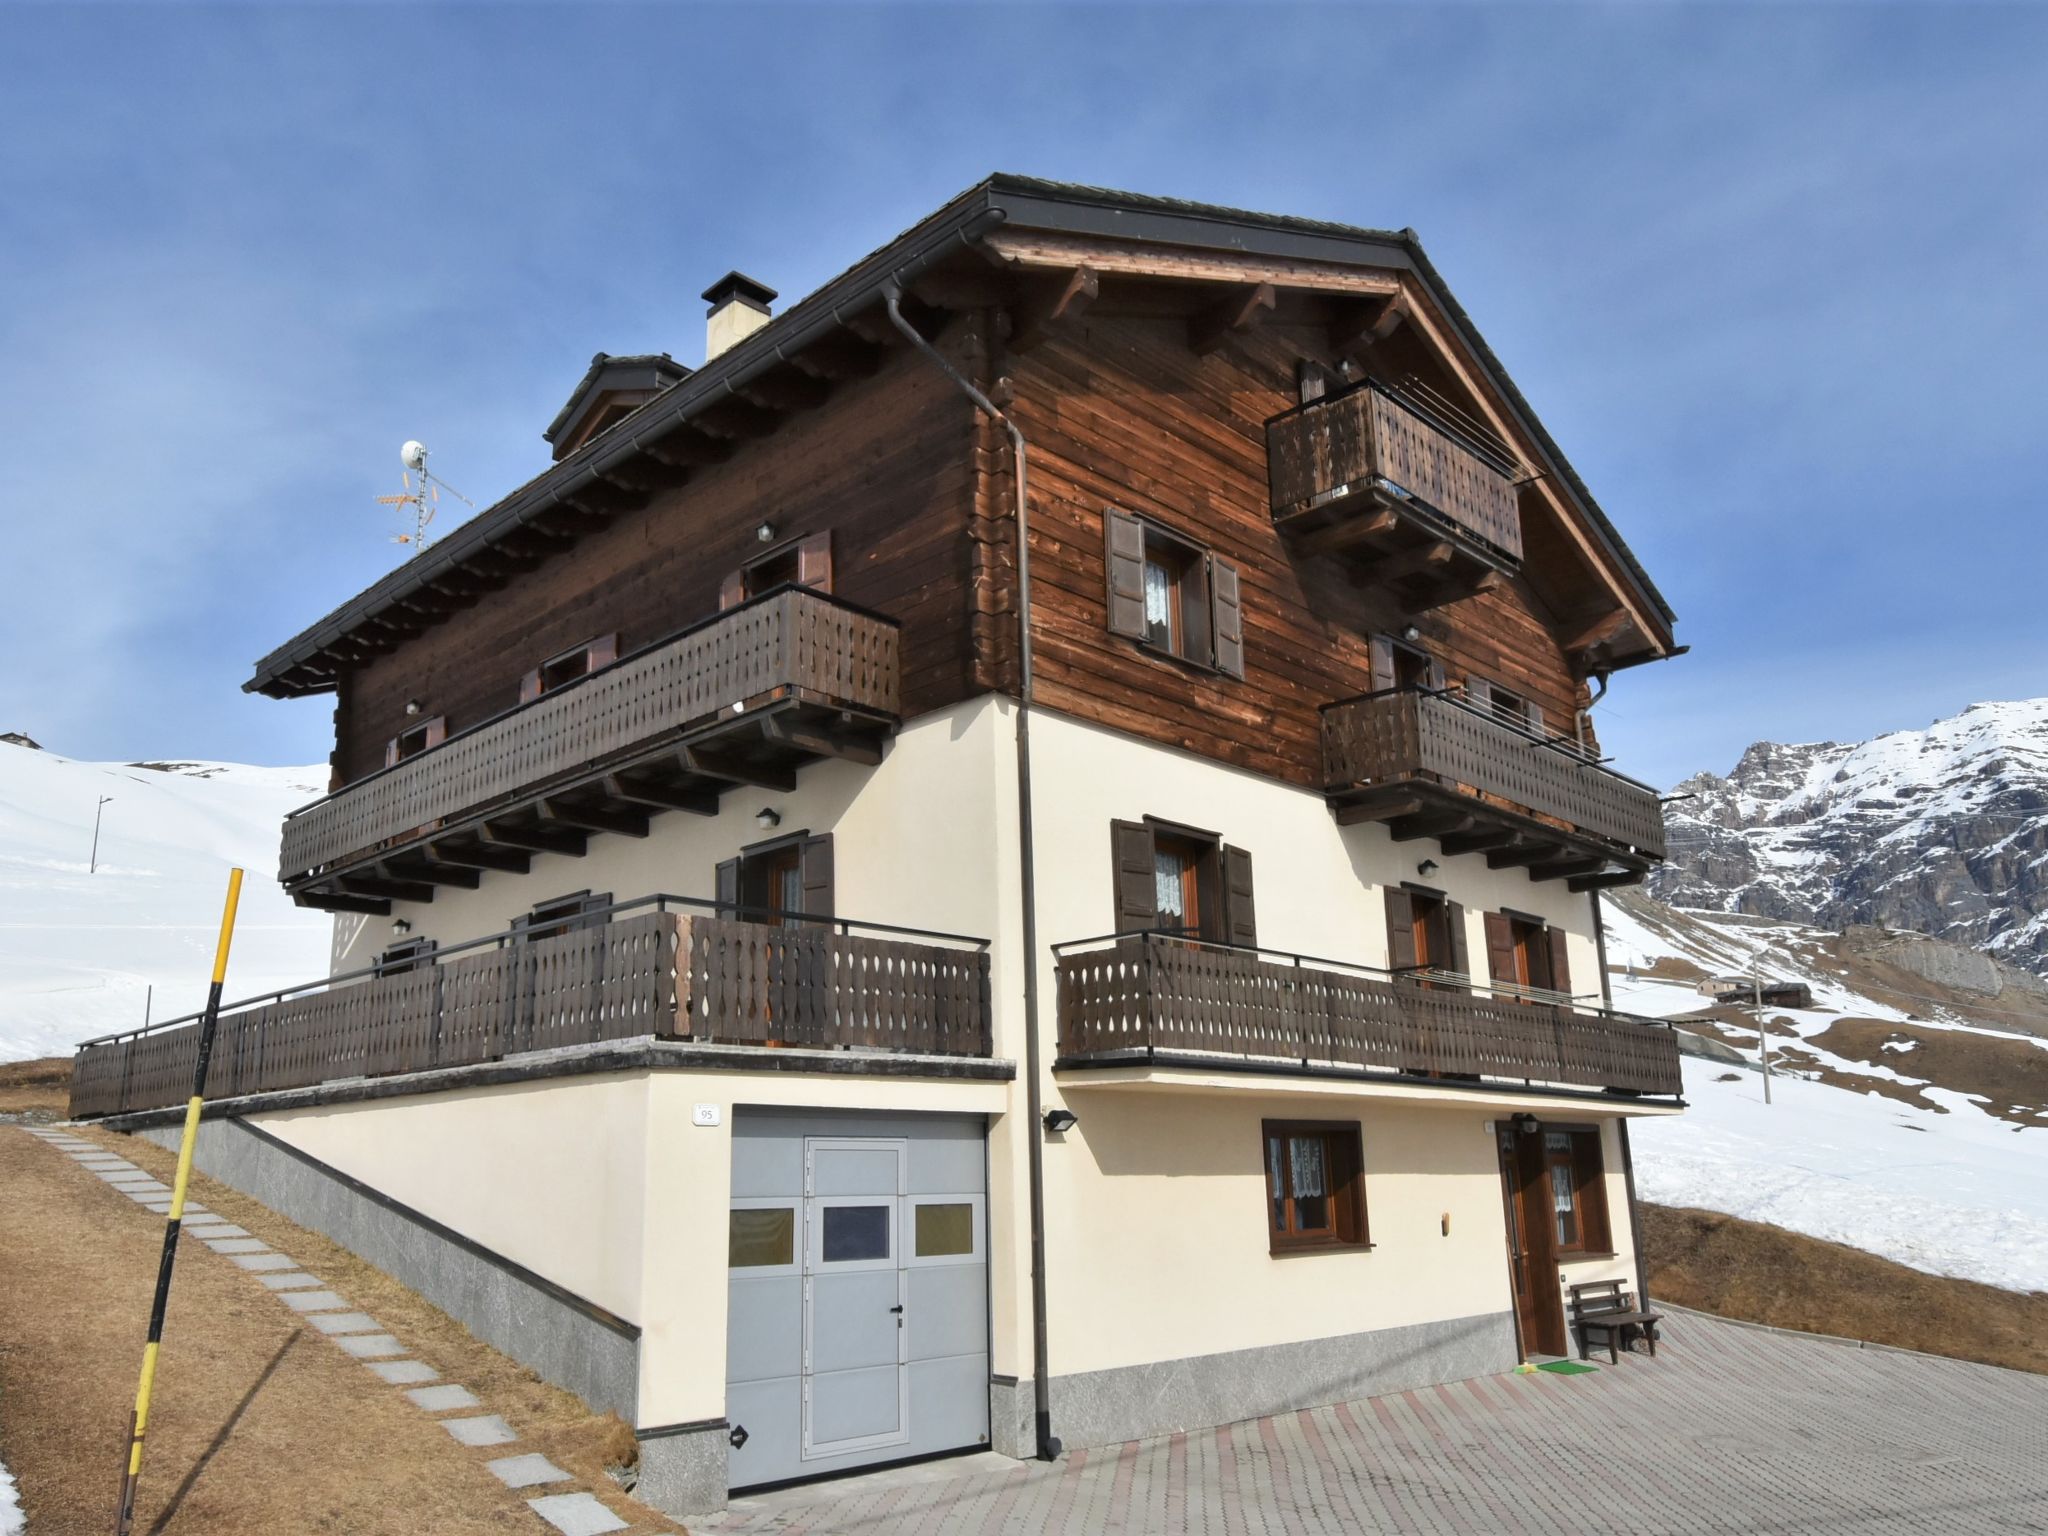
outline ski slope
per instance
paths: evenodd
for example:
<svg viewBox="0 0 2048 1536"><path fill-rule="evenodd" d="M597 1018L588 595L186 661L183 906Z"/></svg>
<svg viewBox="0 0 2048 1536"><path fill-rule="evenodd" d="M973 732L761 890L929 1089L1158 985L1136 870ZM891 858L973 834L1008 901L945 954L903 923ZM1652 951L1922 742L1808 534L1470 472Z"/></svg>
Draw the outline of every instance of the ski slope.
<svg viewBox="0 0 2048 1536"><path fill-rule="evenodd" d="M1774 1073L1770 1105L1765 1105L1761 1074L1691 1057L1683 1062L1689 1110L1680 1117L1636 1122L1631 1129L1639 1195L1658 1204L1704 1208L1854 1246L1921 1270L2024 1291L2048 1291L2048 1126L2019 1125L1985 1112L1979 1100L1913 1075L1911 1050L1898 1051L1895 1065L1877 1066L1831 1054L1811 1041L1843 1015L1904 1022L1906 1016L1823 973L1790 965L1783 959L1822 936L1793 924L1733 925L1707 914L1679 913L1671 932L1659 932L1611 902L1606 904L1608 959L1616 1008L1662 1018L1698 1011L1706 1002L1690 985L1627 975L1668 955L1716 973L1744 973L1759 955L1764 975L1806 980L1814 990L1814 1009L1770 1008L1828 1068L1852 1078L1917 1084L1934 1109L1801 1077ZM1914 1021L1919 1029L1968 1029L2048 1050L2040 1039L1974 1024L1951 1012L1931 1010Z"/></svg>
<svg viewBox="0 0 2048 1536"><path fill-rule="evenodd" d="M292 906L275 881L279 826L286 812L324 793L326 767L274 768L183 762L158 767L80 761L0 742L0 1061L66 1054L79 1040L142 1023L149 988L156 1020L195 1010L204 1003L229 867L239 863L247 872L225 990L230 999L321 976L327 971L331 925L326 915ZM105 795L97 872L89 872L95 806Z"/></svg>

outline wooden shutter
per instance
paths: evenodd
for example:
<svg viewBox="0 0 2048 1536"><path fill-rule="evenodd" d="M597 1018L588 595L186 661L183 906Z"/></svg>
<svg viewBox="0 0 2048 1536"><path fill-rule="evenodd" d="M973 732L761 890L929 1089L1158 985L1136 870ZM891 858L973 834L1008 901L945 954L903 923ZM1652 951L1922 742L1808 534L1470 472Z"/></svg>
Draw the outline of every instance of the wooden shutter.
<svg viewBox="0 0 2048 1536"><path fill-rule="evenodd" d="M447 736L447 721L445 716L436 716L425 723L422 750L433 748L445 741Z"/></svg>
<svg viewBox="0 0 2048 1536"><path fill-rule="evenodd" d="M1104 509L1108 619L1111 633L1136 638L1146 636L1144 589L1144 528L1137 517L1112 507Z"/></svg>
<svg viewBox="0 0 2048 1536"><path fill-rule="evenodd" d="M1426 683L1429 688L1441 691L1447 687L1447 678L1444 666L1439 659L1432 657L1427 660L1426 675Z"/></svg>
<svg viewBox="0 0 2048 1536"><path fill-rule="evenodd" d="M743 570L734 570L725 576L720 584L718 604L721 611L738 606L746 600L746 582Z"/></svg>
<svg viewBox="0 0 2048 1536"><path fill-rule="evenodd" d="M737 857L717 863L715 879L715 898L719 906L717 916L730 919L736 916L739 899L740 874L741 862Z"/></svg>
<svg viewBox="0 0 2048 1536"><path fill-rule="evenodd" d="M1413 901L1410 893L1398 887L1390 886L1384 890L1388 930L1389 969L1396 972L1415 967L1419 961L1415 942Z"/></svg>
<svg viewBox="0 0 2048 1536"><path fill-rule="evenodd" d="M1493 707L1492 684L1484 679L1468 677L1465 683L1465 695L1468 702L1478 709L1491 713Z"/></svg>
<svg viewBox="0 0 2048 1536"><path fill-rule="evenodd" d="M1255 948L1257 939L1254 899L1252 857L1247 850L1227 845L1219 849L1224 897L1224 943Z"/></svg>
<svg viewBox="0 0 2048 1536"><path fill-rule="evenodd" d="M618 634L614 632L597 637L591 641L586 652L586 670L593 672L614 662L618 655Z"/></svg>
<svg viewBox="0 0 2048 1536"><path fill-rule="evenodd" d="M1158 925L1153 833L1149 827L1141 823L1112 821L1114 872L1115 931L1119 933L1149 930Z"/></svg>
<svg viewBox="0 0 2048 1536"><path fill-rule="evenodd" d="M578 909L584 920L574 927L591 928L602 926L606 919L599 915L614 904L614 897L611 892L585 894Z"/></svg>
<svg viewBox="0 0 2048 1536"><path fill-rule="evenodd" d="M1604 1253L1613 1251L1599 1129L1571 1133L1573 1174L1582 1245L1587 1252Z"/></svg>
<svg viewBox="0 0 2048 1536"><path fill-rule="evenodd" d="M1503 987L1519 985L1515 957L1514 935L1511 920L1502 913L1489 912L1484 915L1484 923L1490 980Z"/></svg>
<svg viewBox="0 0 2048 1536"><path fill-rule="evenodd" d="M1235 566L1212 556L1209 560L1209 591L1211 610L1211 630L1214 664L1218 670L1234 678L1242 679L1245 675L1243 633L1239 572Z"/></svg>
<svg viewBox="0 0 2048 1536"><path fill-rule="evenodd" d="M1369 641L1371 678L1370 691L1376 693L1391 690L1395 685L1394 647L1391 638L1383 635L1373 635Z"/></svg>
<svg viewBox="0 0 2048 1536"><path fill-rule="evenodd" d="M1528 700L1525 704L1525 718L1528 730L1541 735L1544 730L1544 713L1540 705L1533 700Z"/></svg>
<svg viewBox="0 0 2048 1536"><path fill-rule="evenodd" d="M1572 990L1567 952L1567 936L1563 929L1551 927L1546 930L1550 969L1549 986L1559 992L1568 993Z"/></svg>
<svg viewBox="0 0 2048 1536"><path fill-rule="evenodd" d="M543 691L542 669L536 668L526 673L521 680L519 688L519 702L523 705L540 697Z"/></svg>
<svg viewBox="0 0 2048 1536"><path fill-rule="evenodd" d="M833 896L834 874L832 839L830 833L807 838L801 846L799 870L802 893L802 911L807 915L829 917L834 913Z"/></svg>
<svg viewBox="0 0 2048 1536"><path fill-rule="evenodd" d="M394 767L400 760L399 755L399 738L395 737L388 740L384 757L384 768Z"/></svg>
<svg viewBox="0 0 2048 1536"><path fill-rule="evenodd" d="M1469 950L1465 926L1465 913L1461 904L1447 901L1444 905L1444 917L1448 940L1448 969L1462 976L1470 976Z"/></svg>
<svg viewBox="0 0 2048 1536"><path fill-rule="evenodd" d="M833 571L831 534L829 530L807 536L799 544L797 550L798 572L797 580L800 585L829 593L833 585Z"/></svg>

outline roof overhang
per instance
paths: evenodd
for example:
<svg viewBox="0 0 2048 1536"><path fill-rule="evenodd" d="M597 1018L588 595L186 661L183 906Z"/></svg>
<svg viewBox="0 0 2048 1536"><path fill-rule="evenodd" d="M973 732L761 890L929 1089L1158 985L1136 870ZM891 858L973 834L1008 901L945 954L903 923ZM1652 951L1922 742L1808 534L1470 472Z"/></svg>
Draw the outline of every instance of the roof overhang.
<svg viewBox="0 0 2048 1536"><path fill-rule="evenodd" d="M1168 247L1269 263L1289 282L1322 287L1350 273L1361 294L1390 272L1416 289L1471 358L1541 469L1570 503L1593 546L1644 617L1648 646L1641 659L1669 654L1673 613L1426 258L1413 231L1371 230L998 174L967 191L694 372L666 385L660 394L260 660L244 689L287 698L332 690L341 668L403 641L579 538L580 532L687 476L690 464L716 462L737 438L762 429L860 367L845 361L846 347L875 349L891 340L876 314L887 290L905 291L971 250L970 269L986 276L1020 268L1031 235L1110 243L1141 260ZM595 389L603 368L596 361L564 414Z"/></svg>

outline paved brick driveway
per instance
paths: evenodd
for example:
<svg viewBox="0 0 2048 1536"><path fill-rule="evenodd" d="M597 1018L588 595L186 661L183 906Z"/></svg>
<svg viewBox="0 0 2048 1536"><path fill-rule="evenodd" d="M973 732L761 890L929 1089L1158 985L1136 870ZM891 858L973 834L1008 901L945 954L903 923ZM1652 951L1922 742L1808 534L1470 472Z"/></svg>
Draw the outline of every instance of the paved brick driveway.
<svg viewBox="0 0 2048 1536"><path fill-rule="evenodd" d="M1215 1536L1314 1536L1336 1532L1539 1533L1874 1532L1934 1533L2048 1531L2048 1378L1758 1332L1691 1314L1673 1318L1657 1360L1633 1356L1590 1375L1497 1377L1076 1454L1054 1466L1022 1465L986 1455L741 1499L722 1517L691 1522L695 1532L772 1531L832 1536L963 1536L973 1533L1215 1532Z"/></svg>

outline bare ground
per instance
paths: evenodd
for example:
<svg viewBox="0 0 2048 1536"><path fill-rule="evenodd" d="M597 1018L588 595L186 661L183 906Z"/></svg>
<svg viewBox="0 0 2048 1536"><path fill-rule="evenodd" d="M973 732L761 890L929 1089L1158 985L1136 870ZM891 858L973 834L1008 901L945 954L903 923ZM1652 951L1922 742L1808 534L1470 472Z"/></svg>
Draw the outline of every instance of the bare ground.
<svg viewBox="0 0 2048 1536"><path fill-rule="evenodd" d="M1853 1248L1712 1212L1647 1204L1642 1207L1648 1287L1651 1298L1721 1315L1807 1332L1835 1335L2039 1373L2048 1373L2048 1294L2013 1292L1965 1280L1930 1275Z"/></svg>
<svg viewBox="0 0 2048 1536"><path fill-rule="evenodd" d="M394 1389L319 1335L227 1259L187 1237L169 1309L136 1530L155 1536L222 1533L525 1533L542 1529L520 1495L501 1486L483 1465L493 1455L542 1451L643 1533L678 1528L616 1490L603 1467L631 1455L631 1433L492 1350L406 1289L325 1240L209 1179L194 1177L193 1198L296 1259L386 1326L448 1380L468 1385L521 1436L518 1444L483 1452L460 1447ZM0 1448L17 1479L34 1536L101 1536L110 1526L163 1222L21 1130L0 1130ZM79 1133L169 1180L174 1156L138 1139L91 1128Z"/></svg>

